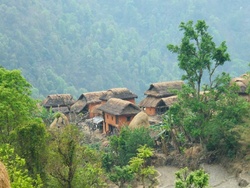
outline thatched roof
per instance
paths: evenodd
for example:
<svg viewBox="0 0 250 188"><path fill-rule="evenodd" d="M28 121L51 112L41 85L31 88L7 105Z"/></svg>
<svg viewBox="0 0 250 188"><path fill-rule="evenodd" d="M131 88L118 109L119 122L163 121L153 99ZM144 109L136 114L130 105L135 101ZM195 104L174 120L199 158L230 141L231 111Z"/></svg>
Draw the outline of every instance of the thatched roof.
<svg viewBox="0 0 250 188"><path fill-rule="evenodd" d="M96 92L90 92L81 94L81 95L77 101L71 106L71 111L75 111L77 113L81 112L85 107L87 104L96 103L101 103L101 100L99 98L107 92L105 91L100 91Z"/></svg>
<svg viewBox="0 0 250 188"><path fill-rule="evenodd" d="M141 111L139 107L132 103L131 102L120 99L114 98L112 98L108 100L107 103L104 104L99 107L100 110L107 113L115 115L130 115L139 113Z"/></svg>
<svg viewBox="0 0 250 188"><path fill-rule="evenodd" d="M70 106L75 102L72 95L68 94L54 94L52 95L48 95L46 99L42 102L42 106L47 107L47 108L50 107L67 106Z"/></svg>
<svg viewBox="0 0 250 188"><path fill-rule="evenodd" d="M149 97L147 97L143 99L138 105L140 107L156 107L161 100L161 98Z"/></svg>
<svg viewBox="0 0 250 188"><path fill-rule="evenodd" d="M165 82L155 83L151 84L150 87L144 94L149 96L156 97L165 97L175 95L173 92L173 90L179 90L183 87L181 86L185 83L182 81L168 81L170 82Z"/></svg>
<svg viewBox="0 0 250 188"><path fill-rule="evenodd" d="M155 108L159 106L168 106L168 107L172 106L173 103L177 101L177 96L172 96L168 97L160 98L151 97L147 97L140 102L138 106L141 107L153 107Z"/></svg>
<svg viewBox="0 0 250 188"><path fill-rule="evenodd" d="M171 97L162 98L162 100L166 105L166 106L170 107L171 106L176 102L177 102L177 96L169 96Z"/></svg>
<svg viewBox="0 0 250 188"><path fill-rule="evenodd" d="M240 88L239 91L240 94L246 94L246 90L249 84L250 78L250 76L246 74L245 74L240 77L236 77L231 80L231 84L235 83Z"/></svg>
<svg viewBox="0 0 250 188"><path fill-rule="evenodd" d="M64 113L62 114L67 114L71 111L70 110L67 106L62 106L64 107L53 107L52 110L54 113L59 112Z"/></svg>
<svg viewBox="0 0 250 188"><path fill-rule="evenodd" d="M87 104L92 103L97 103L101 102L100 97L106 93L108 91L99 91L95 92L90 92L81 94L81 95L78 100L82 100L86 101Z"/></svg>
<svg viewBox="0 0 250 188"><path fill-rule="evenodd" d="M130 123L129 126L129 128L135 129L136 128L144 127L148 127L150 126L149 122L149 118L147 114L144 112L142 111L138 113L133 119Z"/></svg>
<svg viewBox="0 0 250 188"><path fill-rule="evenodd" d="M106 101L110 99L111 98L127 99L131 99L139 97L126 88L112 88L114 89L109 89L106 93L101 96L100 99Z"/></svg>

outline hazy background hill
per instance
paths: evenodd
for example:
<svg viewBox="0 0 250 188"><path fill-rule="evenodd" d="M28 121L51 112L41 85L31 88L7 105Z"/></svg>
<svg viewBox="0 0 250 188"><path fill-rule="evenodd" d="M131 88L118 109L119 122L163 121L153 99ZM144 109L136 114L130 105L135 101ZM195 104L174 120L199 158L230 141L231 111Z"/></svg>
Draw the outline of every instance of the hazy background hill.
<svg viewBox="0 0 250 188"><path fill-rule="evenodd" d="M142 97L144 91L149 88L149 83L179 79L181 74L176 63L176 57L167 51L166 45L170 43L179 43L182 35L178 28L181 21L204 19L208 24L215 41L219 43L226 40L232 62L227 63L222 70L228 72L233 76L237 76L249 70L248 64L250 57L250 4L248 0L183 0L72 0L0 0L0 65L10 69L21 69L25 78L34 86L33 97L41 98L54 93L69 93L78 98L82 92L105 90L114 87L126 87Z"/></svg>

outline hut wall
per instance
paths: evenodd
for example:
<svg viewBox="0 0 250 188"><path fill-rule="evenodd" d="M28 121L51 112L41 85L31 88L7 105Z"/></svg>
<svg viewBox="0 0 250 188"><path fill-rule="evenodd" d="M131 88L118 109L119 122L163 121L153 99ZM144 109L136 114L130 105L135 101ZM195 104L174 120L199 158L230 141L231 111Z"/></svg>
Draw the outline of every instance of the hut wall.
<svg viewBox="0 0 250 188"><path fill-rule="evenodd" d="M95 110L96 105L99 105L99 103L90 103L92 104L88 104L88 106L89 118L92 118L96 116L97 114L94 113L94 108Z"/></svg>
<svg viewBox="0 0 250 188"><path fill-rule="evenodd" d="M116 125L117 124L116 121L116 116L108 113L105 113L105 122L112 125Z"/></svg>
<svg viewBox="0 0 250 188"><path fill-rule="evenodd" d="M125 125L129 125L130 123L133 119L135 115L125 115L117 116L107 113L104 114L104 119L105 121L103 123L103 131L104 133L108 133L110 131L109 129L109 125L111 125L117 128L120 128Z"/></svg>
<svg viewBox="0 0 250 188"><path fill-rule="evenodd" d="M144 108L144 111L147 115L152 116L156 115L156 108L152 107L148 107Z"/></svg>
<svg viewBox="0 0 250 188"><path fill-rule="evenodd" d="M123 126L124 125L129 125L132 120L133 119L135 115L125 115L127 116L123 115L121 116L119 116L118 119L118 123L119 127Z"/></svg>
<svg viewBox="0 0 250 188"><path fill-rule="evenodd" d="M131 99L125 99L128 101L134 104L135 104L135 99L133 98Z"/></svg>

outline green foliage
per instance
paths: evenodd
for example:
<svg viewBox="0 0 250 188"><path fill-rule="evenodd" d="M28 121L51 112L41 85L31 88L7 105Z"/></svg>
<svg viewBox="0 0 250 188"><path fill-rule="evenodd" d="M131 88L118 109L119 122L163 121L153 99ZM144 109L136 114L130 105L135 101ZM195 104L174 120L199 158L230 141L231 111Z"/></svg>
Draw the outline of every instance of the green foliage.
<svg viewBox="0 0 250 188"><path fill-rule="evenodd" d="M48 134L46 130L46 128L42 121L39 119L33 119L33 120L29 122L28 121L26 125L19 127L15 130L15 141L16 151L21 157L25 159L27 168L29 172L29 173L32 177L36 177L38 173L39 174L40 174L43 180L45 180L45 165L47 158L47 146Z"/></svg>
<svg viewBox="0 0 250 188"><path fill-rule="evenodd" d="M5 145L1 145L0 150L0 159L4 164L6 167L7 168L11 183L11 187L14 188L42 188L43 186L42 182L38 173L35 178L33 178L28 175L28 171L25 167L25 159L22 158L15 154L14 150L10 145L6 144Z"/></svg>
<svg viewBox="0 0 250 188"><path fill-rule="evenodd" d="M153 156L153 149L145 145L138 148L138 152L136 157L132 157L129 162L129 166L131 169L140 180L142 183L144 188L145 186L145 180L149 180L153 181L150 183L155 183L155 181L153 177L156 175L156 171L153 166L149 166L148 163L148 159Z"/></svg>
<svg viewBox="0 0 250 188"><path fill-rule="evenodd" d="M219 149L222 153L231 155L236 152L238 136L231 130L238 124L243 122L243 118L249 108L249 104L238 96L236 86L231 86L230 83L231 77L225 73L220 74L216 73L219 66L224 65L225 61L229 61L229 55L224 41L217 48L212 37L208 32L208 27L204 21L198 21L194 26L192 21L189 22L180 24L180 30L185 32L180 45L168 45L168 49L172 52L178 54L179 67L184 71L183 79L187 80L187 84L183 87L182 91L178 93L178 101L167 113L167 119L171 118L171 122L168 121L168 124L177 131L176 135L183 134L186 142L199 142L206 145L209 150L215 150ZM183 140L178 145L184 145Z"/></svg>
<svg viewBox="0 0 250 188"><path fill-rule="evenodd" d="M130 129L127 127L123 127L120 132L119 136L113 135L115 136L110 137L110 151L112 155L114 162L114 164L118 166L122 166L127 165L128 162L132 157L136 156L137 150L141 145L145 145L145 144L149 147L153 147L154 142L153 141L149 134L149 129L143 128L134 129ZM111 162L109 159L109 163Z"/></svg>
<svg viewBox="0 0 250 188"><path fill-rule="evenodd" d="M0 118L0 143L11 143L11 137L10 137L13 132L17 127L21 126L30 120L30 119L34 113L36 107L35 102L30 96L31 92L30 91L31 85L21 76L21 72L16 70L10 71L3 68L0 68L0 111L1 111Z"/></svg>
<svg viewBox="0 0 250 188"><path fill-rule="evenodd" d="M13 0L1 2L0 9L1 25L0 40L0 64L9 69L22 69L24 75L34 87L35 97L43 98L52 93L70 93L76 97L85 91L97 91L113 87L128 87L141 97L149 84L154 82L178 79L181 73L177 66L171 62L175 62L174 57L168 55L165 51L165 42L172 43L178 41L180 37L176 31L177 24L182 20L191 19L195 20L202 18L213 27L209 28L217 43L223 36L228 40L233 63L226 67L234 76L246 71L249 58L249 47L248 42L250 38L248 34L250 26L244 23L249 15L247 1L237 1L230 3L219 1L211 3L207 1L165 1L159 0L143 2L122 0L118 1L111 0L103 1L85 1L71 0L70 2L49 0L36 2L23 0L17 3ZM208 13L207 9L212 10Z"/></svg>
<svg viewBox="0 0 250 188"><path fill-rule="evenodd" d="M209 180L209 176L205 171L200 169L201 170L197 170L190 172L189 171L187 167L180 170L175 174L176 176L175 188L203 188L208 187Z"/></svg>
<svg viewBox="0 0 250 188"><path fill-rule="evenodd" d="M198 96L200 95L202 81L204 74L208 74L208 87L213 89L216 85L213 80L214 73L218 66L222 66L225 62L230 60L229 55L226 51L227 51L227 47L225 43L226 42L222 42L219 47L216 47L212 37L208 32L208 27L204 21L198 20L196 24L193 27L193 20L186 23L182 22L180 25L180 30L184 32L184 37L183 35L182 41L180 45L168 45L168 49L172 52L178 54L178 62L179 68L185 71L185 73L182 77L183 80L187 80L190 87L197 90L195 94Z"/></svg>
<svg viewBox="0 0 250 188"><path fill-rule="evenodd" d="M47 125L45 126L49 126L53 121L55 117L54 118L54 114L51 107L48 111L46 108L42 107L40 111L39 111L37 116L41 118L42 118L43 122Z"/></svg>
<svg viewBox="0 0 250 188"><path fill-rule="evenodd" d="M94 150L82 145L84 141L83 135L82 135L75 125L68 125L64 128L51 130L51 140L49 146L49 159L46 168L46 170L49 174L50 181L49 179L48 185L52 186L61 187L105 187L105 180L101 166L101 160L98 153ZM81 178L84 177L84 180Z"/></svg>
<svg viewBox="0 0 250 188"><path fill-rule="evenodd" d="M112 173L109 175L109 179L121 188L124 187L125 183L130 182L132 179L133 181L134 176L133 171L132 171L130 166L127 165L122 167L118 166L114 166Z"/></svg>

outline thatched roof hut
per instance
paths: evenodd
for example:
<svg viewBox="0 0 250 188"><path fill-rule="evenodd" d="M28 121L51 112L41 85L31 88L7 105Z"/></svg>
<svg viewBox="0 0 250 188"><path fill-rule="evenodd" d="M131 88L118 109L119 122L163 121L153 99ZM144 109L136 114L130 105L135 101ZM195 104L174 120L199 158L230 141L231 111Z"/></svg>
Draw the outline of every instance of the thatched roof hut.
<svg viewBox="0 0 250 188"><path fill-rule="evenodd" d="M42 106L47 107L45 108L55 107L68 106L68 107L72 105L75 102L72 95L68 94L55 94L51 95L48 95L46 99L42 102Z"/></svg>
<svg viewBox="0 0 250 188"><path fill-rule="evenodd" d="M79 113L89 104L94 103L96 104L101 103L100 97L106 93L106 91L98 91L96 92L90 92L81 94L81 95L78 99L71 107L71 111L73 111L77 113Z"/></svg>
<svg viewBox="0 0 250 188"><path fill-rule="evenodd" d="M138 113L133 119L130 123L129 126L129 128L136 129L134 128L146 127L146 128L150 126L149 122L149 118L147 114L144 112L142 111Z"/></svg>
<svg viewBox="0 0 250 188"><path fill-rule="evenodd" d="M112 88L114 89L110 89L104 94L100 97L100 100L107 101L111 98L115 98L124 99L124 100L137 98L138 96L130 91L129 89L125 88Z"/></svg>
<svg viewBox="0 0 250 188"><path fill-rule="evenodd" d="M108 100L107 103L104 104L99 107L100 110L107 113L115 115L119 115L136 114L140 112L141 111L139 107L132 103L128 101L120 99L114 98L112 98Z"/></svg>
<svg viewBox="0 0 250 188"><path fill-rule="evenodd" d="M155 97L159 98L162 97L166 97L170 96L175 95L174 90L179 90L183 87L181 86L185 83L182 81L170 81L168 82L163 82L155 83L151 84L149 88L144 94L150 97Z"/></svg>

